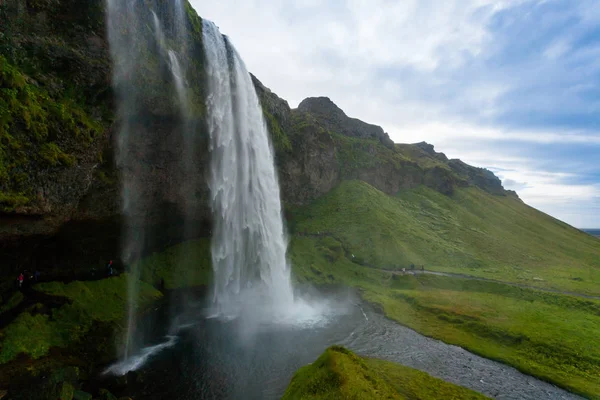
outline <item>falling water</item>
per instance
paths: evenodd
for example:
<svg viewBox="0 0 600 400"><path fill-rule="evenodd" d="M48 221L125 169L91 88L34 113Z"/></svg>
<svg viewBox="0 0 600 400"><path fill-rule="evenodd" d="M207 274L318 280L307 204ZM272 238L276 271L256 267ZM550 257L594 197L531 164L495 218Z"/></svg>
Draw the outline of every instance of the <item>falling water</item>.
<svg viewBox="0 0 600 400"><path fill-rule="evenodd" d="M211 143L211 164L209 184L211 190L214 221L212 244L212 256L214 275L213 299L218 314L224 316L235 316L248 310L267 312L286 313L294 303L286 252L287 244L281 214L280 193L275 171L272 151L260 104L250 76L237 52L212 22L204 20L203 25L203 36L206 55L209 95L207 101L208 121Z"/></svg>
<svg viewBox="0 0 600 400"><path fill-rule="evenodd" d="M117 136L117 164L122 173L122 198L125 234L122 246L122 258L126 265L131 265L128 282L128 318L124 352L126 360L135 350L135 329L140 273L137 262L143 253L146 240L149 236L146 212L153 206L144 188L140 186L144 176L151 181L152 172L146 167L157 157L153 142L157 135L145 125L149 111L144 108L145 101L156 93L169 93L167 88L160 86L148 91L150 85L162 85L160 64L147 64L149 58L160 59L163 65L167 65L172 76L173 87L177 95L183 141L187 143L192 126L189 122L189 99L185 82L185 71L180 62L176 50L169 47L171 43L180 51L185 51L187 37L184 5L183 1L167 2L167 7L177 7L171 12L174 17L174 33L167 38L158 15L149 7L164 7L164 2L146 2L138 0L108 0L107 21L111 55L113 62L113 85L117 94L120 124ZM183 169L186 176L191 171L187 162ZM183 146L184 154L189 151L190 146Z"/></svg>

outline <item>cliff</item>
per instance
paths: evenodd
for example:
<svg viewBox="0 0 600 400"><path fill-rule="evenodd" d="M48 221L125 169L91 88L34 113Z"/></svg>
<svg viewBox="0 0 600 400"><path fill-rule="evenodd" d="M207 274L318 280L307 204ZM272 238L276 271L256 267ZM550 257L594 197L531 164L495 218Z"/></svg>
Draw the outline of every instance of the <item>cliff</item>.
<svg viewBox="0 0 600 400"><path fill-rule="evenodd" d="M42 268L55 264L76 266L107 257L117 257L122 221L120 191L121 179L129 174L138 185L144 204L140 220L152 230L155 243L149 243L147 248L181 240L176 227L184 218L196 221L198 235L210 231L210 214L207 185L191 188L188 180L204 182L208 157L203 104L205 97L201 20L188 4L189 42L193 59L184 60L194 66L186 79L199 106L192 112L197 134L195 145L200 156L194 168L196 175L192 177L182 175L179 155L184 144L180 140L177 110L173 110L174 94L164 65L149 56L140 61L141 67L147 70L139 84L140 89L135 128L149 132L137 143L132 165L118 164L115 133L120 123L115 108L117 92L111 88L111 60L105 31L104 2L97 0L24 1L8 0L1 5L0 33L3 39L0 61L0 247L13 260L1 275L12 276L17 270L35 265ZM306 204L327 193L346 179L359 179L388 194L424 185L449 196L457 187L476 186L496 195L508 195L492 172L472 167L435 152L430 144L394 144L382 128L349 117L327 97L305 99L296 110L253 77L273 143L284 203L289 206ZM164 0L153 0L158 10ZM181 205L191 203L196 206L184 209ZM39 250L32 255L31 247Z"/></svg>

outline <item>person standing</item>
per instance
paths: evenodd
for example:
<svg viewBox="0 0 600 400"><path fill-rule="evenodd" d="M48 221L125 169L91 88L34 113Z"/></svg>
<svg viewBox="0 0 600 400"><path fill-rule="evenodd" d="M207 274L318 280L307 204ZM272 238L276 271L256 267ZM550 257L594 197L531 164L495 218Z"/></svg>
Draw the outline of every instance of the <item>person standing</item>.
<svg viewBox="0 0 600 400"><path fill-rule="evenodd" d="M18 280L19 288L22 288L24 280L24 274L22 273L20 273L18 277Z"/></svg>
<svg viewBox="0 0 600 400"><path fill-rule="evenodd" d="M107 270L108 276L112 276L113 274L113 260L110 260L108 264L107 265Z"/></svg>

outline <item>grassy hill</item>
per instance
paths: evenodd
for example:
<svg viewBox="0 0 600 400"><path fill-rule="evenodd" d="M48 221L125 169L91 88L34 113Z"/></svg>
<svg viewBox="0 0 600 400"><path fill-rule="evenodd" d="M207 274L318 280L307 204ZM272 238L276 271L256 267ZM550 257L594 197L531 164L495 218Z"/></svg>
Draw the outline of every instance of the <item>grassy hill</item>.
<svg viewBox="0 0 600 400"><path fill-rule="evenodd" d="M443 381L432 377L425 373L397 364L380 360L361 358L344 348L337 346L333 346L325 351L315 362L302 368L295 374L283 398L284 400L301 399L401 399L417 400L436 399L485 399L486 397L470 390Z"/></svg>
<svg viewBox="0 0 600 400"><path fill-rule="evenodd" d="M366 300L379 305L387 316L424 334L514 366L524 372L557 384L571 391L595 398L600 391L600 352L596 339L600 333L600 300L559 293L563 291L592 295L600 294L600 241L525 205L517 197L492 195L474 187L459 189L450 197L424 187L389 196L360 181L346 181L330 193L306 207L295 210L291 225L293 232L289 254L297 281L323 285L341 285L358 287ZM448 276L401 274L400 268L409 269L412 263L425 266L426 272L433 270L460 275Z"/></svg>
<svg viewBox="0 0 600 400"><path fill-rule="evenodd" d="M411 190L402 191L396 196L389 196L361 181L346 181L307 207L295 210L292 227L296 234L327 235L340 241L346 251L351 252L359 263L385 269L407 268L412 264L431 270L465 274L511 282L525 283L533 286L600 295L600 241L526 205L516 197L492 195L476 187L459 188L449 197L424 186Z"/></svg>

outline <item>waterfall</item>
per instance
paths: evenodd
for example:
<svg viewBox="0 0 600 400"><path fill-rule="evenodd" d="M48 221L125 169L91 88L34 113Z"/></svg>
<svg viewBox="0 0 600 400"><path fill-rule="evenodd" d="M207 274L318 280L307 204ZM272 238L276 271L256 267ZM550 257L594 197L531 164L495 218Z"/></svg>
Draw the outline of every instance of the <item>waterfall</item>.
<svg viewBox="0 0 600 400"><path fill-rule="evenodd" d="M197 120L204 114L194 107L206 90L206 124L209 132L210 166L208 176L214 225L212 230L213 306L218 315L228 317L246 315L252 310L271 320L283 321L288 317L297 321L308 321L318 318L313 308L301 301L294 301L289 266L286 259L287 243L281 213L280 194L269 137L258 98L252 80L236 50L211 22L203 21L202 38L206 57L196 62L197 48L191 44L186 9L189 5L183 0L107 0L107 24L113 68L113 81L118 107L117 162L121 175L122 212L124 217L121 259L129 266L127 328L124 349L124 360L113 371L125 372L137 363L143 332L136 331L140 273L138 260L146 253L161 228L151 228L155 218L182 237L194 237L198 228L194 221L204 185L200 175L205 160L199 151L205 140L198 132ZM184 279L193 276L187 254L181 253L179 270L171 272ZM165 203L183 215L184 223L168 214L167 222L162 219ZM194 69L193 65L203 65L202 70ZM189 87L188 79L198 85Z"/></svg>
<svg viewBox="0 0 600 400"><path fill-rule="evenodd" d="M203 20L203 37L207 63L208 89L207 108L210 137L211 163L209 183L214 221L214 225L211 250L214 274L213 299L217 314L235 317L248 308L283 312L294 303L290 277L290 271L286 258L287 243L281 213L280 192L274 165L274 158L260 104L250 76L236 50L212 22Z"/></svg>
<svg viewBox="0 0 600 400"><path fill-rule="evenodd" d="M113 81L118 105L119 129L116 136L117 148L117 164L122 173L121 183L122 211L124 218L124 232L121 259L129 266L127 328L124 346L125 359L135 352L139 340L136 323L140 273L137 262L144 253L146 244L150 239L148 210L157 206L141 183L155 179L152 169L148 166L162 161L155 147L161 139L151 126L152 111L147 110L147 104L157 104L169 97L169 88L164 87L162 68L167 65L172 78L172 88L178 100L172 101L179 106L180 128L183 143L189 144L194 125L189 122L190 114L189 98L185 81L186 70L177 53L187 51L187 38L184 3L180 0L173 2L130 0L107 0L107 26L113 69ZM193 154L192 146L184 145L182 159L183 181L187 180L192 171L189 154ZM152 8L161 9L167 15L173 15L172 30L164 31L159 17ZM187 210L190 204L177 204ZM164 8L176 7L170 12ZM155 59L160 62L148 62Z"/></svg>

